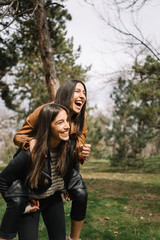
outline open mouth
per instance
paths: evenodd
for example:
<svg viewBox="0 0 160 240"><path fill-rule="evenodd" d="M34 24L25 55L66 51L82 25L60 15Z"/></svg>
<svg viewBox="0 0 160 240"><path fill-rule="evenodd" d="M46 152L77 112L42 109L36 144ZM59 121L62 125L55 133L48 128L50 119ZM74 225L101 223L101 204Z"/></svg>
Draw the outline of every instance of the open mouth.
<svg viewBox="0 0 160 240"><path fill-rule="evenodd" d="M66 131L61 133L63 136L68 136L69 135L69 131Z"/></svg>
<svg viewBox="0 0 160 240"><path fill-rule="evenodd" d="M83 102L79 100L74 103L79 107L82 107L83 103Z"/></svg>

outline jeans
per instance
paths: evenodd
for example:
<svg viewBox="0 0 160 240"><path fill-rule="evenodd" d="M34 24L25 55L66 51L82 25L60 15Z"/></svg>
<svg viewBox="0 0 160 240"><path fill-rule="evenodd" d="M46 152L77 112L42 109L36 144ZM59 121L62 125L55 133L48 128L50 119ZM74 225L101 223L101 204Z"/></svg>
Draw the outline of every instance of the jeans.
<svg viewBox="0 0 160 240"><path fill-rule="evenodd" d="M32 213L24 214L22 216L19 225L18 233L19 237L19 240L38 240L38 231L40 214L41 212L46 227L47 229L49 240L65 240L66 238L65 225L65 220L63 202L61 196L59 192L58 192L53 195L47 198L39 200L40 204L40 210L37 211Z"/></svg>

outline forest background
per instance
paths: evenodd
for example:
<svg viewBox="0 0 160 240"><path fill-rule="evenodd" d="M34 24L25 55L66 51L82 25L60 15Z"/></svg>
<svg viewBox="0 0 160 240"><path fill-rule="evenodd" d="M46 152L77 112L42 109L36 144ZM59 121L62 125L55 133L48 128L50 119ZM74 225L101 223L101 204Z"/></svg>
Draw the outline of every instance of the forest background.
<svg viewBox="0 0 160 240"><path fill-rule="evenodd" d="M92 239L101 240L130 240L134 239L141 240L160 240L160 185L159 180L160 158L160 77L159 24L158 20L160 5L159 0L68 0L64 1L42 0L0 0L0 120L0 171L11 160L16 148L12 140L15 133L22 125L27 115L40 105L52 101L59 84L70 79L80 79L86 83L88 91L88 104L87 108L88 114L87 124L88 128L87 141L92 145L91 156L81 168L81 173L87 186L89 194L87 215L81 235L82 239L88 240ZM41 240L45 240L47 235L44 224L41 218L39 230ZM67 233L69 233L69 223L70 203L65 203ZM5 211L5 201L0 197L0 219ZM94 35L97 26L101 31ZM70 31L72 22L75 30ZM104 44L97 42L100 37ZM84 27L89 25L89 31Z"/></svg>
<svg viewBox="0 0 160 240"><path fill-rule="evenodd" d="M69 79L79 79L87 83L92 82L94 86L100 85L99 89L106 88L110 89L110 100L100 96L97 91L94 95L99 95L97 100L97 106L101 100L108 111L107 114L104 110L98 109L92 104L88 104L88 129L87 140L92 146L91 156L95 157L110 159L111 166L116 166L120 165L126 169L130 166L141 167L144 163L146 156L159 155L160 133L160 119L159 115L160 93L160 80L159 73L160 69L159 56L159 47L154 36L145 36L140 28L141 12L146 6L156 10L159 6L158 1L144 1L140 0L134 1L103 1L99 4L95 1L82 0L78 3L86 4L90 11L94 11L99 19L103 24L105 41L111 41L110 34L111 30L115 38L112 42L113 47L117 52L119 47L123 49L121 57L128 55L127 64L116 69L112 72L107 72L102 74L92 71L92 63L86 67L79 61L82 51L81 46L74 48L74 37L68 37L67 32L67 22L72 21L72 17L67 8L67 4L71 5L71 1L42 1L44 0L27 1L13 0L13 1L0 1L1 8L0 12L1 16L0 29L1 33L0 42L0 97L8 110L13 110L11 115L7 110L7 114L1 114L1 134L0 138L1 146L1 153L0 160L5 162L10 159L15 148L11 140L14 134L20 127L24 121L25 117L41 104L48 102L54 99L54 95L60 83ZM105 35L108 29L109 34Z"/></svg>

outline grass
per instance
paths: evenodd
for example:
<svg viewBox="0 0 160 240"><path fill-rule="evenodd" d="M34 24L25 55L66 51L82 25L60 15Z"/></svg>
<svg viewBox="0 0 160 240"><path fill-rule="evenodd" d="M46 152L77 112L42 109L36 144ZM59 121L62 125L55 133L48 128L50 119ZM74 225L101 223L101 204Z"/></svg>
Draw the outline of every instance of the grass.
<svg viewBox="0 0 160 240"><path fill-rule="evenodd" d="M151 159L147 159L146 164L142 169L130 169L126 172L121 169L113 169L109 167L109 162L106 160L90 160L81 167L81 173L85 181L89 193L87 215L83 227L81 235L82 240L156 240L160 240L160 177L159 173L160 165L160 157ZM70 225L70 207L71 203L65 202L66 225L67 233L69 233ZM42 219L41 219L39 235L39 240L47 240L47 234ZM0 198L0 203L1 209L0 213L1 217L5 208L4 201Z"/></svg>

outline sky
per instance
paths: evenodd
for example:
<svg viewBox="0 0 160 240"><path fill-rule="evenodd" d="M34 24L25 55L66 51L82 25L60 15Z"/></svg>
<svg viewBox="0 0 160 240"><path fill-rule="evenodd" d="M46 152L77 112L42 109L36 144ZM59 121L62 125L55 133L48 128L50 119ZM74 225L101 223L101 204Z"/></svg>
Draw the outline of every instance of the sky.
<svg viewBox="0 0 160 240"><path fill-rule="evenodd" d="M109 80L110 73L112 73L120 70L133 61L133 57L126 51L125 46L121 46L114 43L113 30L105 25L95 9L91 5L87 4L82 0L69 0L64 3L69 12L72 16L72 20L67 25L68 35L69 37L73 36L75 48L81 45L82 51L81 55L78 61L80 63L84 66L92 65L91 71L88 74L88 80L86 83L88 91L89 103L90 106L94 106L97 105L98 110L103 112L105 115L110 113L112 109L113 104L110 98L110 94L112 90L113 84L106 83L107 80ZM160 3L156 0L152 0L149 4L142 8L136 20L138 19L138 24L146 39L151 42L157 46L160 39L160 22L158 21L159 17L160 7ZM127 27L138 36L138 32L131 23L130 19L127 14L123 14L122 17ZM100 11L104 11L105 14L110 14L110 17L113 18L112 14L113 12L109 9L104 10L102 6ZM99 4L102 1L98 1Z"/></svg>

